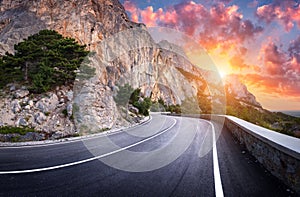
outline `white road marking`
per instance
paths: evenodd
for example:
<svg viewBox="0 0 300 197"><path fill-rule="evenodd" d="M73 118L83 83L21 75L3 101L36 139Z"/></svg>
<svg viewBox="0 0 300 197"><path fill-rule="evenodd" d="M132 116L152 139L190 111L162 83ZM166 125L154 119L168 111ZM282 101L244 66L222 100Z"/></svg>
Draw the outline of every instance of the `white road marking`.
<svg viewBox="0 0 300 197"><path fill-rule="evenodd" d="M25 170L9 171L0 171L0 175L9 174L18 174L29 173L46 171L58 169L68 167L85 163L99 159L104 157L109 156L114 154L125 150L133 147L150 140L166 132L172 128L176 125L177 121L176 119L172 119L174 120L174 123L168 128L159 133L156 134L150 137L145 139L138 142L111 152L98 156L83 160L66 164L59 165L55 166L42 168L36 169Z"/></svg>
<svg viewBox="0 0 300 197"><path fill-rule="evenodd" d="M216 143L216 139L214 125L209 121L201 119L202 120L210 124L211 127L213 132L213 163L214 177L215 187L216 197L224 197L223 189L222 184L220 172L218 159Z"/></svg>

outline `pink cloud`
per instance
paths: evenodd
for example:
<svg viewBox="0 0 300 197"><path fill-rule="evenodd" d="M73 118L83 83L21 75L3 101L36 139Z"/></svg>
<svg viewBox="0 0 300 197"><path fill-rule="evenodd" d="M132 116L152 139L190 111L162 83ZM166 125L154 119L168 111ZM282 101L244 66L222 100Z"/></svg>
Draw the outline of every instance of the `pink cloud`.
<svg viewBox="0 0 300 197"><path fill-rule="evenodd" d="M291 97L300 98L300 58L296 55L300 55L300 36L291 42L288 50L286 51L281 50L271 39L265 44L262 47L260 51L260 58L262 62L261 70L256 72L256 74L247 74L243 76L248 85L250 85L268 94L276 94L282 97L283 96Z"/></svg>
<svg viewBox="0 0 300 197"><path fill-rule="evenodd" d="M148 26L161 26L175 28L197 38L202 46L208 50L213 50L217 48L226 51L235 48L235 45L241 45L244 41L249 40L254 38L255 34L262 32L264 28L255 26L250 20L243 20L243 15L238 11L239 7L235 5L227 6L223 3L218 3L207 9L204 5L196 3L193 1L185 1L185 2L177 4L165 10L161 8L154 10L152 6L150 6L142 10L133 9L131 5L124 6L126 10L131 13L132 17L137 15L140 16L140 21L144 23Z"/></svg>
<svg viewBox="0 0 300 197"><path fill-rule="evenodd" d="M137 7L133 2L129 1L125 1L124 4L124 6L125 10L126 10L131 13L131 18L133 22L138 22L139 20L138 13L139 11Z"/></svg>
<svg viewBox="0 0 300 197"><path fill-rule="evenodd" d="M288 49L289 52L291 57L296 58L299 63L300 61L300 36L299 36L294 40L292 40Z"/></svg>
<svg viewBox="0 0 300 197"><path fill-rule="evenodd" d="M270 40L267 44L263 45L260 52L260 59L263 60L264 66L265 71L269 74L274 75L283 75L285 72L285 68L287 60L286 54L284 52L280 51L278 47L275 44L275 43Z"/></svg>
<svg viewBox="0 0 300 197"><path fill-rule="evenodd" d="M262 20L268 23L270 23L274 21L276 21L279 23L284 26L285 29L288 33L294 27L294 23L298 24L298 28L300 28L300 5L296 5L295 1L291 0L285 0L283 1L277 1L273 3L266 5L261 6L257 8L256 15Z"/></svg>

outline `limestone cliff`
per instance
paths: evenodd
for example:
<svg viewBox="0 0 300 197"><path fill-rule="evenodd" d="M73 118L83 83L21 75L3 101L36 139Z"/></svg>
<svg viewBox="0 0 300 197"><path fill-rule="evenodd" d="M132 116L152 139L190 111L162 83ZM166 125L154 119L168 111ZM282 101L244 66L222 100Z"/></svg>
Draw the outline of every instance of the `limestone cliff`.
<svg viewBox="0 0 300 197"><path fill-rule="evenodd" d="M72 99L76 107L75 112L75 122L78 130L86 130L83 128L93 128L92 130L111 128L124 122L122 120L113 99L119 86L128 83L135 88L141 88L144 95L149 96L154 100L161 98L168 104L180 104L185 99L197 96L199 92L207 98L216 91L208 88L204 78L207 72L200 69L188 61L182 49L165 41L156 44L144 25L131 22L121 4L116 0L24 0L20 1L10 0L0 0L0 55L6 52L13 53L13 45L43 29L54 29L64 36L75 38L81 44L85 44L88 50L95 52L90 58L90 66L96 68L96 75L87 80L75 82L74 95ZM22 114L17 114L18 118L22 118ZM19 125L16 121L12 124ZM48 124L47 120L44 124Z"/></svg>
<svg viewBox="0 0 300 197"><path fill-rule="evenodd" d="M247 88L240 80L238 76L234 75L230 75L226 77L225 82L226 93L229 95L233 96L236 100L238 100L243 103L249 105L260 108L262 108L261 104L257 101L255 96L251 93L249 92Z"/></svg>

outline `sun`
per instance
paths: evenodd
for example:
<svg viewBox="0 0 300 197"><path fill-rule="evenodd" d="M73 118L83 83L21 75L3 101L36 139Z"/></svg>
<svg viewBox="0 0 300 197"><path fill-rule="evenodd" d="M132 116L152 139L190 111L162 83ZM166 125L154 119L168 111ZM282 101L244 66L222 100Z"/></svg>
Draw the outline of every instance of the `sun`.
<svg viewBox="0 0 300 197"><path fill-rule="evenodd" d="M226 76L227 75L226 72L225 72L221 70L219 70L219 74L222 79L224 79Z"/></svg>

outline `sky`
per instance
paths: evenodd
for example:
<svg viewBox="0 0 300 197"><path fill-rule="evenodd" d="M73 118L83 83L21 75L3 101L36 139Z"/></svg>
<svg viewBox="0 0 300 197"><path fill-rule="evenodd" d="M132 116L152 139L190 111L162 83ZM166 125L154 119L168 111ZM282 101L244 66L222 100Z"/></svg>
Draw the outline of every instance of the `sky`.
<svg viewBox="0 0 300 197"><path fill-rule="evenodd" d="M300 110L300 0L213 0L209 1L205 0L196 0L192 1L182 0L163 1L159 0L120 0L132 21L144 23L149 27L168 27L182 32L192 37L209 53L222 75L234 74L239 76L243 83L245 83L249 91L253 93L264 108L275 111L286 110Z"/></svg>

